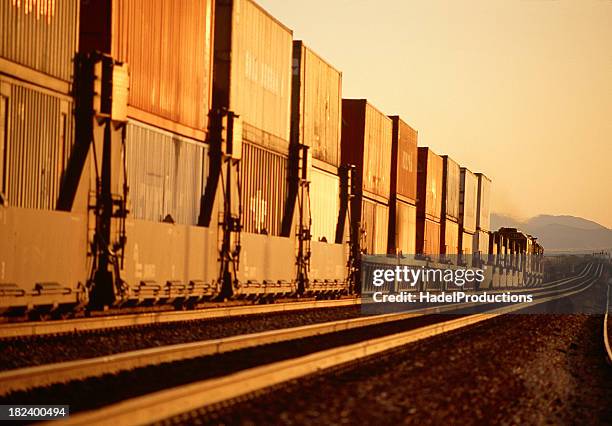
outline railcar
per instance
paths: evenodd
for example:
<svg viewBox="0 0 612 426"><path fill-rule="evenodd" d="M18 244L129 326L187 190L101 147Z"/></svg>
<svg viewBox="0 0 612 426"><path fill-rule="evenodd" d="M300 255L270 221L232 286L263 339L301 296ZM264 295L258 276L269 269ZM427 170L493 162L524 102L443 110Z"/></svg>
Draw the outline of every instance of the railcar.
<svg viewBox="0 0 612 426"><path fill-rule="evenodd" d="M293 39L293 32L253 1L190 0L186 1L156 0L156 8L144 0L62 1L52 3L0 2L4 38L0 51L0 310L3 315L66 316L86 309L124 309L136 307L191 308L205 302L246 299L262 301L291 297L337 297L369 291L369 272L361 268L363 255L375 255L378 262L415 267L482 267L490 271L483 288L536 285L542 281L542 247L535 238L507 227L493 232L489 225L490 180L425 147L417 147L417 132L398 116L388 116L364 99L342 99L342 73L302 42Z"/></svg>

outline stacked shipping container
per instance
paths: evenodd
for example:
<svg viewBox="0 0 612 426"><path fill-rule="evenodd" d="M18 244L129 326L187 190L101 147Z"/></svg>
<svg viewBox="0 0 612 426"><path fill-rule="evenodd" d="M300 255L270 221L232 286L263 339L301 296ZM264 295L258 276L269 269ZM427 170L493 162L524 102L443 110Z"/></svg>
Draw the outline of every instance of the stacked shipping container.
<svg viewBox="0 0 612 426"><path fill-rule="evenodd" d="M361 251L370 254L387 254L389 208L391 156L392 134L392 121L364 99L342 99L342 163L356 166L356 181L354 185L357 192L352 200L351 211L353 217L353 224L352 235L359 240ZM358 222L355 218L361 218Z"/></svg>
<svg viewBox="0 0 612 426"><path fill-rule="evenodd" d="M443 156L443 179L442 202L441 231L440 254L444 255L448 260L457 261L457 255L460 249L459 232L460 202L460 179L461 175L459 165L448 156Z"/></svg>
<svg viewBox="0 0 612 426"><path fill-rule="evenodd" d="M460 240L460 253L462 257L462 261L471 265L471 255L473 252L473 240L476 229L477 200L478 188L478 178L469 169L461 167L460 172L460 216L459 220L461 237Z"/></svg>
<svg viewBox="0 0 612 426"><path fill-rule="evenodd" d="M398 116L390 116L393 124L390 190L388 253L399 254L416 254L416 211L417 189L417 141L418 133Z"/></svg>
<svg viewBox="0 0 612 426"><path fill-rule="evenodd" d="M314 241L335 242L336 228L340 201L338 169L340 162L341 105L341 88L342 74L300 41L294 41L293 58L292 144L307 146L312 160L307 162L307 166L311 166L308 172L310 180L310 207L311 233Z"/></svg>
<svg viewBox="0 0 612 426"><path fill-rule="evenodd" d="M72 96L74 61L78 45L79 0L65 0L63 1L0 1L0 26L3 35L0 44L0 196L2 207L0 226L0 262L2 269L0 284L4 289L3 296L9 296L14 288L19 295L37 294L48 310L76 304L80 295L79 284L87 281L87 186L82 184L75 195L78 200L71 212L55 211L74 145L74 104ZM3 306L8 298L2 297Z"/></svg>
<svg viewBox="0 0 612 426"><path fill-rule="evenodd" d="M490 212L490 192L491 180L481 173L477 173L476 176L478 181L477 200L476 225L476 231L474 235L473 246L473 251L482 262L486 260L489 244Z"/></svg>
<svg viewBox="0 0 612 426"><path fill-rule="evenodd" d="M443 159L427 147L418 147L418 154L417 185L417 192L419 195L417 201L417 210L416 253L432 257L440 254L440 223L442 215Z"/></svg>
<svg viewBox="0 0 612 426"><path fill-rule="evenodd" d="M129 67L130 83L128 102L129 125L126 134L126 161L128 165L128 182L141 184L133 186L134 193L130 201L135 219L161 221L169 214L179 223L195 225L202 191L200 187L205 176L207 158L203 155L212 93L212 64L213 0L190 0L177 4L170 0L162 0L153 8L147 1L106 0L97 2L81 2L80 52L99 51L110 54L115 59L127 63ZM192 178L196 183L177 187L180 193L173 197L182 202L172 201L171 207L166 200L163 209L153 199L168 200L171 182L181 182L179 175L189 165L196 167L190 172L198 174ZM147 166L138 165L142 158L147 158ZM149 182L145 195L142 182Z"/></svg>
<svg viewBox="0 0 612 426"><path fill-rule="evenodd" d="M0 20L4 39L0 46L0 191L11 206L51 210L56 208L61 178L67 166L73 143L73 129L71 87L73 75L73 66L78 40L78 0L68 0L54 4L42 2L37 3L0 1Z"/></svg>
<svg viewBox="0 0 612 426"><path fill-rule="evenodd" d="M292 32L254 2L248 0L240 1L216 2L215 40L215 67L213 103L216 109L226 108L239 115L242 121L242 154L243 172L240 177L242 214L242 224L246 232L280 236L282 217L287 196L288 162L290 134L290 117L292 58Z"/></svg>

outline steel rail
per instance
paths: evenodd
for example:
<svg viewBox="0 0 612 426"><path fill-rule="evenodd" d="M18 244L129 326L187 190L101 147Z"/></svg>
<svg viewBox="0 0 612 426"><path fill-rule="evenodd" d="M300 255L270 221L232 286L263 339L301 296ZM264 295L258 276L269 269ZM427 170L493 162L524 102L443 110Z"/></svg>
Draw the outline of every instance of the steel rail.
<svg viewBox="0 0 612 426"><path fill-rule="evenodd" d="M0 372L0 396L15 391L100 376L143 367L213 355L258 346L360 328L433 314L448 313L460 309L476 306L477 302L458 303L400 312L355 318L241 335L196 342L177 344L131 351L98 357L13 369ZM540 294L539 297L556 293L563 290L554 290ZM579 288L579 284L563 291Z"/></svg>
<svg viewBox="0 0 612 426"><path fill-rule="evenodd" d="M52 424L79 425L102 425L111 423L115 426L148 424L166 419L193 410L236 398L253 392L328 369L345 363L354 362L369 356L417 341L471 325L535 305L570 296L588 290L599 278L602 272L598 269L595 277L588 277L584 283L590 283L581 289L552 296L534 302L499 308L486 313L476 314L361 342L318 352L304 356L248 369L222 377L205 380L173 388L134 398L93 411L78 414L62 422Z"/></svg>
<svg viewBox="0 0 612 426"><path fill-rule="evenodd" d="M265 305L249 305L208 308L191 311L175 311L105 316L43 322L38 321L19 323L12 323L0 325L0 338L11 338L77 332L156 324L210 319L272 313L288 312L297 310L342 307L360 304L360 299L356 298L345 298L347 299L280 303Z"/></svg>

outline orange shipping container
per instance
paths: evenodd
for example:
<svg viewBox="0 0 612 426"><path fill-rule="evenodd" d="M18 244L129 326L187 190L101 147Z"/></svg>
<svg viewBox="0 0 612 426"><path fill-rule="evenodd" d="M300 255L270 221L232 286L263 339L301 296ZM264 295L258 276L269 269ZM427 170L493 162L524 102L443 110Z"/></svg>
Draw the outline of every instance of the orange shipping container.
<svg viewBox="0 0 612 426"><path fill-rule="evenodd" d="M434 256L440 254L440 223L424 218L417 218L416 249L418 255L419 254Z"/></svg>
<svg viewBox="0 0 612 426"><path fill-rule="evenodd" d="M461 243L460 241L461 248L460 252L464 255L472 254L473 252L473 233L463 232L461 238Z"/></svg>
<svg viewBox="0 0 612 426"><path fill-rule="evenodd" d="M441 227L441 238L440 253L448 255L455 255L459 253L459 226L457 222L447 219L442 222Z"/></svg>
<svg viewBox="0 0 612 426"><path fill-rule="evenodd" d="M413 129L398 116L390 116L393 123L391 174L391 193L392 197L396 194L404 198L406 202L416 203L417 181L417 131Z"/></svg>
<svg viewBox="0 0 612 426"><path fill-rule="evenodd" d="M478 230L488 231L490 227L490 202L491 180L483 174L477 173L476 175L478 179L478 188L477 221L476 225Z"/></svg>
<svg viewBox="0 0 612 426"><path fill-rule="evenodd" d="M227 108L241 116L243 123L243 137L245 141L283 153L287 153L289 148L290 132L293 32L286 27L253 1L249 0L216 1L215 40L214 104L216 108Z"/></svg>
<svg viewBox="0 0 612 426"><path fill-rule="evenodd" d="M426 147L418 147L418 154L417 194L417 218L425 218L439 222L441 218L442 204L443 161L441 157L436 154L430 149Z"/></svg>
<svg viewBox="0 0 612 426"><path fill-rule="evenodd" d="M444 165L443 168L443 189L442 212L442 219L451 219L455 221L459 221L460 189L460 166L448 156L443 156Z"/></svg>
<svg viewBox="0 0 612 426"><path fill-rule="evenodd" d="M330 65L300 41L293 41L293 57L292 128L292 138L301 144L309 146L313 158L337 167L340 165L341 104L341 90L342 74Z"/></svg>
<svg viewBox="0 0 612 426"><path fill-rule="evenodd" d="M394 210L395 214L391 213L389 225L389 253L396 254L412 255L416 253L416 206L400 201L396 201Z"/></svg>
<svg viewBox="0 0 612 426"><path fill-rule="evenodd" d="M354 164L357 169L357 183L360 191L364 191L374 198L378 196L383 198L383 202L387 203L390 193L391 146L392 128L392 121L364 99L343 99L342 106L342 164Z"/></svg>
<svg viewBox="0 0 612 426"><path fill-rule="evenodd" d="M360 236L360 246L363 253L379 255L387 253L388 223L388 206L362 197L361 212L361 229L359 230Z"/></svg>
<svg viewBox="0 0 612 426"><path fill-rule="evenodd" d="M100 0L81 2L80 41L80 51L84 52L97 50L110 54L116 59L128 63L130 76L129 104L131 108L127 113L132 117L165 129L200 139L204 138L210 108L212 83L212 53L214 0L157 0L153 3L148 0Z"/></svg>
<svg viewBox="0 0 612 426"><path fill-rule="evenodd" d="M476 229L476 221L478 193L478 180L475 174L466 168L461 168L460 193L460 223L464 232L474 233Z"/></svg>
<svg viewBox="0 0 612 426"><path fill-rule="evenodd" d="M14 64L18 64L66 82L72 81L74 66L73 60L78 46L79 0L48 0L28 1L2 0L0 4L0 26L2 30L2 41L0 45L0 57ZM7 63L3 68L3 73L7 73L23 78L25 77L18 68L8 67ZM35 82L48 87L57 88L70 87L66 85L47 84L39 80Z"/></svg>

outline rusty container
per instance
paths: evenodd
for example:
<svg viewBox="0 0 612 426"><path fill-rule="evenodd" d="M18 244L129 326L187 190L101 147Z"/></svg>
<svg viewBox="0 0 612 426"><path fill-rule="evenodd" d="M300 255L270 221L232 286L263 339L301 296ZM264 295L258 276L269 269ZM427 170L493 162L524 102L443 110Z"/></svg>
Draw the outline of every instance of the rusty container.
<svg viewBox="0 0 612 426"><path fill-rule="evenodd" d="M477 220L476 227L479 230L486 231L490 231L490 223L491 181L488 177L481 173L477 173L476 175L478 179L478 195L477 212L476 216Z"/></svg>
<svg viewBox="0 0 612 426"><path fill-rule="evenodd" d="M476 230L476 221L478 197L478 177L468 169L461 167L460 206L460 224L463 232L468 232L473 234Z"/></svg>
<svg viewBox="0 0 612 426"><path fill-rule="evenodd" d="M387 203L390 192L390 184L392 121L364 99L343 99L342 108L342 163L355 165L357 170L357 184L358 190L374 199L379 199L382 203Z"/></svg>
<svg viewBox="0 0 612 426"><path fill-rule="evenodd" d="M442 156L441 158L430 149L426 147L418 147L418 154L417 191L417 218L426 218L432 221L440 222L442 209L443 164Z"/></svg>
<svg viewBox="0 0 612 426"><path fill-rule="evenodd" d="M338 167L340 163L341 110L342 104L341 89L342 73L336 69L300 41L293 41L293 79L292 102L292 141L308 146L313 159Z"/></svg>
<svg viewBox="0 0 612 426"><path fill-rule="evenodd" d="M0 55L3 71L18 77L27 79L44 86L58 87L39 76L28 74L29 69L68 83L73 80L74 59L78 45L79 11L79 0L73 0L5 0L0 2L0 26L2 30L2 42L0 42Z"/></svg>
<svg viewBox="0 0 612 426"><path fill-rule="evenodd" d="M85 52L97 50L112 55L115 59L128 63L130 76L129 105L128 113L130 117L183 135L203 140L207 128L212 92L212 71L214 16L214 0L157 0L153 6L148 0L101 0L81 2L80 27L80 51Z"/></svg>
<svg viewBox="0 0 612 426"><path fill-rule="evenodd" d="M243 139L249 143L283 153L287 153L289 149L291 108L292 64L292 31L286 27L253 1L247 0L216 1L215 22L215 50L213 101L215 108L226 108L241 116L243 123Z"/></svg>

